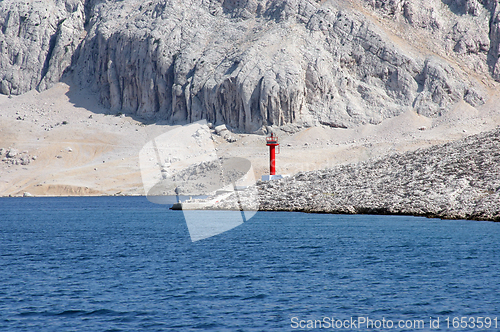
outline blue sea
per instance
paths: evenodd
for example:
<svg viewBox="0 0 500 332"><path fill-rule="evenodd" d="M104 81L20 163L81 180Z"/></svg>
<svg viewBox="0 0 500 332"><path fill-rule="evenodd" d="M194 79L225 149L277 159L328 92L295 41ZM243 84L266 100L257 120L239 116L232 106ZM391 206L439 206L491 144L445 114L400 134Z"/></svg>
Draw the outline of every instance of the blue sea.
<svg viewBox="0 0 500 332"><path fill-rule="evenodd" d="M196 242L191 241L182 211L170 211L167 206L150 203L145 197L88 197L84 198L0 198L0 331L286 331L315 330L372 331L499 331L500 325L500 224L491 222L455 221L398 216L344 215L262 212L230 231Z"/></svg>

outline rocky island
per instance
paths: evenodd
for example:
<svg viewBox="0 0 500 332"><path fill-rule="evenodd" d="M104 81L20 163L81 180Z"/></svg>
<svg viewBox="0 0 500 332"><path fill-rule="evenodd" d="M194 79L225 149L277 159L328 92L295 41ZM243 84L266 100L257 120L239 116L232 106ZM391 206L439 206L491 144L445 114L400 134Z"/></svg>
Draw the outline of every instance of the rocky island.
<svg viewBox="0 0 500 332"><path fill-rule="evenodd" d="M467 219L500 221L500 152L498 148L500 143L500 129L470 137L455 142L401 154L395 154L369 161L345 165L323 170L299 173L286 179L257 183L258 197L243 193L235 194L214 206L215 209L238 209L245 200L256 200L259 204L258 210L273 211L293 211L323 213L369 214L397 214L444 218L449 219Z"/></svg>

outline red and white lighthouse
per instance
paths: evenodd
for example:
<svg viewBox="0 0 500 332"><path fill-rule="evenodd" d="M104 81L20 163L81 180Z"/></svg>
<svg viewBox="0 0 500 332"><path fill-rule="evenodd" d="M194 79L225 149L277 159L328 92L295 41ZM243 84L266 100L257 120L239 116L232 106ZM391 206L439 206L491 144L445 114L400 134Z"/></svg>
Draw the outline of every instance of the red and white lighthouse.
<svg viewBox="0 0 500 332"><path fill-rule="evenodd" d="M279 179L283 177L280 175L276 175L276 164L275 157L276 153L278 153L278 155L280 150L279 148L278 137L271 133L270 137L266 137L266 145L269 146L270 154L270 174L268 175L263 175L262 178L263 181L267 181L275 179ZM278 148L278 152L277 152L276 152L276 148Z"/></svg>
<svg viewBox="0 0 500 332"><path fill-rule="evenodd" d="M276 147L279 147L278 139L279 138L272 133L271 132L271 136L267 137L267 144L265 145L269 146L270 152L270 175L274 175L276 174L275 163L275 151Z"/></svg>

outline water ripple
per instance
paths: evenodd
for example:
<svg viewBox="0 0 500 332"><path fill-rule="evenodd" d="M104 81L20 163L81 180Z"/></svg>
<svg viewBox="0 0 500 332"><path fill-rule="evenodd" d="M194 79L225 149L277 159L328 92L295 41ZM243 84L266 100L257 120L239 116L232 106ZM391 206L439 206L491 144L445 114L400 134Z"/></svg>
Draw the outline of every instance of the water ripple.
<svg viewBox="0 0 500 332"><path fill-rule="evenodd" d="M413 217L320 215L293 213L260 213L237 228L207 240L191 243L182 214L151 203L140 197L110 198L58 198L29 200L17 199L0 199L0 278L0 331L59 331L253 331L290 330L290 318L311 319L334 317L369 316L373 318L410 319L453 316L491 316L500 313L500 247L500 224L464 221L439 221Z"/></svg>

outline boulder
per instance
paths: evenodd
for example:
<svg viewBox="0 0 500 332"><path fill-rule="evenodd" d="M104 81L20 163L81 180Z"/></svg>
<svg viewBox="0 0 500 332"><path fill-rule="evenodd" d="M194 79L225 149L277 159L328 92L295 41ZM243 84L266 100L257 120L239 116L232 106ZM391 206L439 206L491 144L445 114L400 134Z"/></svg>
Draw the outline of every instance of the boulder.
<svg viewBox="0 0 500 332"><path fill-rule="evenodd" d="M6 156L8 158L13 158L17 157L18 153L18 150L13 148L12 148L7 151Z"/></svg>

